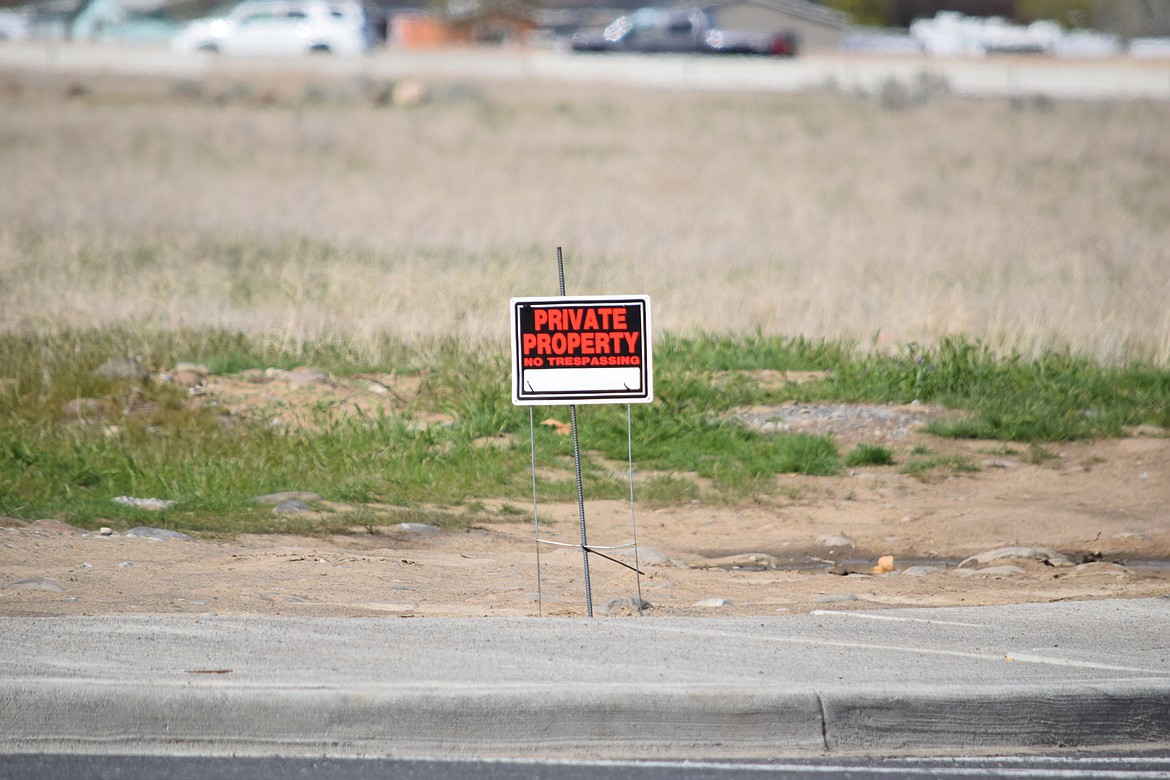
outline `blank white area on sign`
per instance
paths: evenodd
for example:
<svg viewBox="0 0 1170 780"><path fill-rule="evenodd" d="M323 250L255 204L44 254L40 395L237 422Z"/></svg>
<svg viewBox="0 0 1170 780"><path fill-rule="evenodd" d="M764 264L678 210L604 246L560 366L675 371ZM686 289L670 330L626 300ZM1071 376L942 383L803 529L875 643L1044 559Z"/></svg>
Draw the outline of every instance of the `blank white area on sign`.
<svg viewBox="0 0 1170 780"><path fill-rule="evenodd" d="M642 379L641 368L636 367L627 367L524 369L523 373L524 393L555 392L611 392L638 391L642 389L641 383Z"/></svg>

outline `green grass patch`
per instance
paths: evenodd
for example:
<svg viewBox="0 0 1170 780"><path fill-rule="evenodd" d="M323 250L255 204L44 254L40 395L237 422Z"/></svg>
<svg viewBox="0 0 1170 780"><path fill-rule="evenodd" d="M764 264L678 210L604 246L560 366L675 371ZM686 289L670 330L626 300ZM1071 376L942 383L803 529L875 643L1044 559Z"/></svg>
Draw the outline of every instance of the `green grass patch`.
<svg viewBox="0 0 1170 780"><path fill-rule="evenodd" d="M869 355L839 364L825 381L801 386L802 400L840 400L906 404L914 400L969 412L960 419L932 422L927 430L939 436L1029 442L1121 436L1128 427L1144 423L1170 428L1170 372L1166 368L1137 363L1121 366L1107 366L1065 353L1053 353L1034 360L1015 354L997 358L986 345L949 338L933 349L913 344L897 355Z"/></svg>
<svg viewBox="0 0 1170 780"><path fill-rule="evenodd" d="M844 461L845 465L850 467L888 465L894 464L894 460L892 451L884 447L862 443L846 455Z"/></svg>
<svg viewBox="0 0 1170 780"><path fill-rule="evenodd" d="M695 479L677 474L655 474L644 481L637 487L636 500L645 503L656 506L667 506L685 504L701 501L702 497L701 487Z"/></svg>
<svg viewBox="0 0 1170 780"><path fill-rule="evenodd" d="M155 331L127 327L0 336L0 514L27 519L53 517L87 527L148 525L218 534L246 532L324 532L389 525L421 511L437 513L422 521L454 528L481 518L526 518L531 497L529 410L511 405L507 384L508 358L502 346L438 341L408 344L389 338L356 342L343 338L293 344L230 332ZM1170 427L1170 371L1150 366L1105 367L1064 354L1029 361L1016 356L997 358L980 345L950 340L933 349L914 346L892 356L862 355L849 345L758 336L663 338L655 349L657 401L646 406L588 405L577 408L585 490L588 499L624 499L629 493L624 472L612 464L626 463L632 431L635 469L655 473L639 485L639 499L656 505L738 501L782 492L779 474L833 475L845 465L884 465L894 458L885 448L863 445L842 458L832 440L818 435L758 433L738 423L730 412L739 407L790 400L905 403L915 399L967 412L960 420L932 425L934 434L1031 443L1030 458L1042 459L1042 442L1115 435L1140 422ZM389 414L334 419L327 402L299 410L304 425L274 426L263 415L238 417L207 404L197 409L183 389L153 381L104 378L94 371L109 358L135 356L151 370L190 360L221 374L310 365L342 379L370 371L417 377L418 392ZM534 432L540 501L575 500L571 438L539 423ZM354 506L352 511L281 517L254 502L255 496L291 490L317 492L325 501ZM968 471L971 463L917 451L902 469L919 477ZM827 378L802 385L765 384L726 372L761 370L824 370ZM155 513L113 502L116 496L165 498L177 503ZM568 409L558 407L534 410L537 424L549 417L568 422ZM81 399L92 406L88 420L66 412ZM482 508L488 498L505 502L497 511ZM454 422L427 423L437 413Z"/></svg>
<svg viewBox="0 0 1170 780"><path fill-rule="evenodd" d="M820 370L837 368L851 362L856 354L853 346L844 342L817 341L799 337L768 336L760 333L744 336L700 334L683 337L667 334L657 339L655 345L655 360L685 366L694 371L775 370Z"/></svg>
<svg viewBox="0 0 1170 780"><path fill-rule="evenodd" d="M1026 463L1034 465L1053 465L1061 460L1060 454L1045 446L1035 442L1030 445L1026 454L1023 459Z"/></svg>
<svg viewBox="0 0 1170 780"><path fill-rule="evenodd" d="M933 481L940 478L978 472L980 468L966 455L936 455L935 456L917 457L912 458L900 469L902 473L925 482Z"/></svg>

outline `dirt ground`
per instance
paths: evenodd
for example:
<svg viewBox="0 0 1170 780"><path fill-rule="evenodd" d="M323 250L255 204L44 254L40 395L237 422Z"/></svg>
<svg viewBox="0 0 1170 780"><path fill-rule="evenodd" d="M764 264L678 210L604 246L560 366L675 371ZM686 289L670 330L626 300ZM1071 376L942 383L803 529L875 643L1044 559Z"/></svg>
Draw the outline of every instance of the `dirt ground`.
<svg viewBox="0 0 1170 780"><path fill-rule="evenodd" d="M735 506L690 505L662 508L586 499L588 543L603 548L636 541L640 574L598 555L590 558L590 584L595 615L634 615L639 592L650 616L694 615L763 616L816 610L995 604L1170 595L1170 438L1164 429L1143 428L1122 439L1044 446L938 439L911 427L888 425L886 406L838 414L805 408L806 427L835 436L843 453L865 440L893 449L895 465L852 469L838 477L780 476L776 496ZM459 617L584 615L586 602L577 505L540 504L540 537L567 545L537 544L532 514L454 532L410 525L327 537L249 536L227 540L162 540L80 531L54 521L0 521L0 615L87 615L117 613L168 613L233 615ZM285 409L289 399L368 390L329 383L314 391L298 381L263 384L252 378L252 384L202 381L194 394L243 409L250 399L278 395ZM964 454L975 470L911 476L900 472L918 449L937 457ZM599 551L633 566L635 547ZM763 410L744 410L763 420Z"/></svg>

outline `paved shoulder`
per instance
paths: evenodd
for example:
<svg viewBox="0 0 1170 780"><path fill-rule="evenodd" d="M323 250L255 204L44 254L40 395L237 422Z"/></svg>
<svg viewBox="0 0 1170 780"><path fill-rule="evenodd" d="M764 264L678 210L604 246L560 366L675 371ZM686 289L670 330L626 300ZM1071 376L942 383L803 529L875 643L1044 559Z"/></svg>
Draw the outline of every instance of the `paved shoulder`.
<svg viewBox="0 0 1170 780"><path fill-rule="evenodd" d="M180 745L217 753L369 755L582 755L627 757L762 756L1167 743L1170 735L1170 599L940 610L832 611L765 619L326 619L141 616L0 619L0 750L169 750Z"/></svg>

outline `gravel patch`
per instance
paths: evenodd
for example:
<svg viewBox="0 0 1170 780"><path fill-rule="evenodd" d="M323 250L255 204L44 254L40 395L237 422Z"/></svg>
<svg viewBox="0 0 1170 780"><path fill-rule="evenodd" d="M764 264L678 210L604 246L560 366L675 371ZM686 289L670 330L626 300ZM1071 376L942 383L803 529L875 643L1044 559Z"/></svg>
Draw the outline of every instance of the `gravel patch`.
<svg viewBox="0 0 1170 780"><path fill-rule="evenodd" d="M903 439L937 416L937 410L918 404L895 406L847 404L791 403L779 406L754 408L736 413L735 418L752 429L765 433L784 433L845 434L883 439Z"/></svg>

